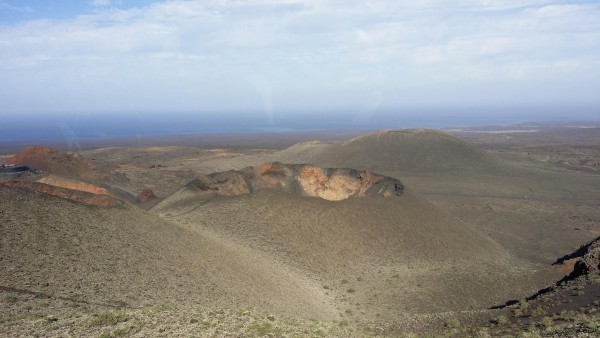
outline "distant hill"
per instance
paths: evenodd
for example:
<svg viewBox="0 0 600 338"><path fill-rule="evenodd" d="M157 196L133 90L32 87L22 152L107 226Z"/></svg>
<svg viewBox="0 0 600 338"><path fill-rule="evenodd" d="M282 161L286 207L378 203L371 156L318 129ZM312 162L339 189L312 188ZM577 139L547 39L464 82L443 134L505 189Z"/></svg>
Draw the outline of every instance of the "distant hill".
<svg viewBox="0 0 600 338"><path fill-rule="evenodd" d="M62 176L81 178L85 179L93 177L94 173L93 165L91 161L76 153L66 152L62 152L52 148L41 146L33 146L24 149L11 157L5 159L4 164L22 164L54 174Z"/></svg>
<svg viewBox="0 0 600 338"><path fill-rule="evenodd" d="M20 183L21 187L26 187L39 189L39 183L52 187L57 187L97 194L110 195L117 198L138 205L146 210L160 201L152 191L141 187L139 193L126 190L115 184L114 181L128 180L126 176L105 166L96 167L91 160L75 152L62 152L50 147L40 146L33 146L23 149L12 156L5 159L3 164L23 164L32 168L43 171L36 177L29 177L28 180L38 180L35 184ZM64 191L60 192L56 190L57 195L65 196ZM89 191L91 186L96 186L93 191ZM43 188L49 193L48 187Z"/></svg>
<svg viewBox="0 0 600 338"><path fill-rule="evenodd" d="M384 172L393 171L441 173L469 171L474 170L497 170L499 165L498 160L485 151L478 148L449 134L434 130L416 129L414 130L398 130L373 133L357 137L347 141L328 143L315 141L300 143L275 154L275 159L282 162L291 163L312 163L322 166L343 167Z"/></svg>

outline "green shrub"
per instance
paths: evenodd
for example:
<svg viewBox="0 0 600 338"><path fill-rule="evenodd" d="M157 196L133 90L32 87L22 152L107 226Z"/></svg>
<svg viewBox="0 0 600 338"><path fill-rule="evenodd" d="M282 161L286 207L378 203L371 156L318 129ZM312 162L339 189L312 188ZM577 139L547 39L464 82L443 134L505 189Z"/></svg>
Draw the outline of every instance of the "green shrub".
<svg viewBox="0 0 600 338"><path fill-rule="evenodd" d="M111 311L95 314L94 316L89 322L89 326L100 326L115 325L121 322L126 322L129 318L125 312L119 311L115 312Z"/></svg>
<svg viewBox="0 0 600 338"><path fill-rule="evenodd" d="M254 331L260 335L267 335L267 334L275 332L275 328L274 327L271 323L267 322L263 322L253 321L248 327L249 329Z"/></svg>
<svg viewBox="0 0 600 338"><path fill-rule="evenodd" d="M43 292L39 292L35 294L34 298L39 299L47 299L51 297L47 294Z"/></svg>
<svg viewBox="0 0 600 338"><path fill-rule="evenodd" d="M504 315L499 315L491 320L492 323L499 325L503 325L507 323L508 322L508 318Z"/></svg>
<svg viewBox="0 0 600 338"><path fill-rule="evenodd" d="M554 320L550 317L547 316L543 318L542 317L541 324L547 329L551 328L554 324Z"/></svg>
<svg viewBox="0 0 600 338"><path fill-rule="evenodd" d="M546 309L540 305L538 305L531 313L531 315L535 317L537 316L541 316L546 314Z"/></svg>
<svg viewBox="0 0 600 338"><path fill-rule="evenodd" d="M446 328L452 329L456 329L460 327L461 325L460 321L457 319L450 319L446 321L444 325L445 325Z"/></svg>
<svg viewBox="0 0 600 338"><path fill-rule="evenodd" d="M490 335L487 330L487 328L483 327L485 328L481 328L474 333L474 337L477 338L489 338L490 336Z"/></svg>

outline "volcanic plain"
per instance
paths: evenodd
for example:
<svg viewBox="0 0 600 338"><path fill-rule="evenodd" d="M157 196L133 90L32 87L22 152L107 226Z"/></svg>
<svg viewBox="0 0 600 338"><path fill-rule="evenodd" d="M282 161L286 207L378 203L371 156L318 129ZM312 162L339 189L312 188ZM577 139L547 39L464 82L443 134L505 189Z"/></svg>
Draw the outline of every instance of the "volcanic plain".
<svg viewBox="0 0 600 338"><path fill-rule="evenodd" d="M86 141L81 149L64 149L60 142L10 151L0 157L0 164L25 164L30 169L21 173L0 173L0 336L133 336L403 336L431 334L437 336L592 336L600 334L599 269L600 246L594 241L600 234L600 124L557 125L535 124L442 130L421 129L300 134L221 135L145 138L132 145L128 140Z"/></svg>

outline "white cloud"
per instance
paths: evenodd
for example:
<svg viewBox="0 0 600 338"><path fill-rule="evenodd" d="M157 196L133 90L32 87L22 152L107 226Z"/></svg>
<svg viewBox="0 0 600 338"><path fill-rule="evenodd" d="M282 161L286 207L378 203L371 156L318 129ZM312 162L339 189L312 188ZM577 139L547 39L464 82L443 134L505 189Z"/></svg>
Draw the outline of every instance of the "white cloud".
<svg viewBox="0 0 600 338"><path fill-rule="evenodd" d="M0 11L5 10L17 12L33 12L32 8L28 6L21 6L23 7L15 6L10 4L6 1L0 0Z"/></svg>
<svg viewBox="0 0 600 338"><path fill-rule="evenodd" d="M240 98L227 104L271 112L276 111L287 93L304 93L303 102L326 105L336 101L345 101L346 106L364 106L364 102L351 94L358 92L372 93L374 87L387 104L394 104L394 92L400 90L411 91L458 83L468 93L462 100L474 98L482 82L518 80L522 89L540 84L575 81L585 75L585 80L576 86L600 86L600 71L597 67L600 51L600 6L592 1L575 5L536 0L479 1L463 0L453 2L428 0L404 2L379 0L361 1L322 0L305 1L287 0L232 1L228 0L187 1L177 0L158 2L142 8L116 9L117 1L96 0L89 3L97 7L94 12L68 20L38 20L0 27L0 92L11 93L0 97L6 107L31 108L28 95L35 95L40 106L60 105L60 109L83 109L88 106L107 109L122 107L195 109L200 106L217 106L230 94ZM0 9L8 4L0 0Z"/></svg>
<svg viewBox="0 0 600 338"><path fill-rule="evenodd" d="M92 0L91 2L90 0L90 5L97 7L104 7L108 6L121 4L123 2L120 0Z"/></svg>

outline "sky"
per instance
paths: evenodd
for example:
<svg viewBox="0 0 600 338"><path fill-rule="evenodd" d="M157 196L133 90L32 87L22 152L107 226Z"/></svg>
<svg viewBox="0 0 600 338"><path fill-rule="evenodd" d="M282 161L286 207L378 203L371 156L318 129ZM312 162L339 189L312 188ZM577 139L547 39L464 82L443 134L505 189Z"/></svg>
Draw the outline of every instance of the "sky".
<svg viewBox="0 0 600 338"><path fill-rule="evenodd" d="M382 115L397 117L413 115L485 117L492 114L519 117L531 113L532 118L547 116L561 119L600 118L600 1L496 0L418 0L408 1L386 0L207 0L199 1L103 0L81 1L0 0L0 117L24 116L28 118L62 116L161 116L208 115L232 119L256 118L273 127L291 115L307 119L342 118L358 125L367 124Z"/></svg>

